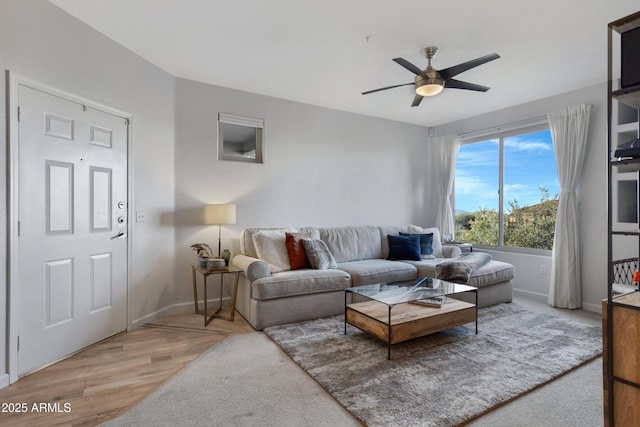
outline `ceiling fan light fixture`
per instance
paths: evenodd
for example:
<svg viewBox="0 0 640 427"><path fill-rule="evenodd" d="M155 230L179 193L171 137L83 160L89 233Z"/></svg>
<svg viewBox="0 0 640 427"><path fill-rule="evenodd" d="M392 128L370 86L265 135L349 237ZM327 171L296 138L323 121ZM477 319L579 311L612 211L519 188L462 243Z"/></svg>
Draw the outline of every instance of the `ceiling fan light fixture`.
<svg viewBox="0 0 640 427"><path fill-rule="evenodd" d="M416 93L421 96L433 96L438 94L443 91L444 85L440 83L427 83L416 88Z"/></svg>
<svg viewBox="0 0 640 427"><path fill-rule="evenodd" d="M412 63L400 57L393 58L393 61L407 70L415 74L414 83L416 95L411 105L413 107L419 106L424 97L431 97L439 94L444 88L461 89L482 92L489 91L489 87L458 80L451 78L457 75L476 67L499 58L498 54L494 53L455 65L442 70L438 70L432 67L431 61L438 51L437 47L432 46L424 48L421 52L427 59L427 68L422 70ZM362 92L363 96L364 95L398 87L411 85L411 83L405 83Z"/></svg>
<svg viewBox="0 0 640 427"><path fill-rule="evenodd" d="M438 72L429 65L426 70L415 77L415 86L417 94L424 97L430 97L439 94L444 88L445 82Z"/></svg>

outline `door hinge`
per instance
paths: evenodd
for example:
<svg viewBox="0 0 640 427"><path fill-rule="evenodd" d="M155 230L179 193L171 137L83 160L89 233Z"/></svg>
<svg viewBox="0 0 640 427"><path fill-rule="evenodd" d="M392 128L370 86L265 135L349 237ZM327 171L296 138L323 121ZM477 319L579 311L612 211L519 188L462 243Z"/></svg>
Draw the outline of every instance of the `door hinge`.
<svg viewBox="0 0 640 427"><path fill-rule="evenodd" d="M17 351L20 351L20 336L18 336L17 339Z"/></svg>
<svg viewBox="0 0 640 427"><path fill-rule="evenodd" d="M17 121L20 122L21 114L20 106L18 106L17 109Z"/></svg>
<svg viewBox="0 0 640 427"><path fill-rule="evenodd" d="M20 237L21 231L21 223L19 220L17 223L17 231L18 237Z"/></svg>
<svg viewBox="0 0 640 427"><path fill-rule="evenodd" d="M129 119L125 119L125 125L128 126L129 124Z"/></svg>

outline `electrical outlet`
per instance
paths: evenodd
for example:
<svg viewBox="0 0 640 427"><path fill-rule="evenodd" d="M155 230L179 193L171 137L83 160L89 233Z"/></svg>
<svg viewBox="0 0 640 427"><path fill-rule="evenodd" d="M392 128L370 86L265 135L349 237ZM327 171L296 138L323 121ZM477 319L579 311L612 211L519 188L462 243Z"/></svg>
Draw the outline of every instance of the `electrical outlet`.
<svg viewBox="0 0 640 427"><path fill-rule="evenodd" d="M541 266L540 264L540 274L546 275L545 274L547 273L547 269L546 265L542 264Z"/></svg>
<svg viewBox="0 0 640 427"><path fill-rule="evenodd" d="M136 223L144 223L145 221L145 212L143 211L136 211Z"/></svg>

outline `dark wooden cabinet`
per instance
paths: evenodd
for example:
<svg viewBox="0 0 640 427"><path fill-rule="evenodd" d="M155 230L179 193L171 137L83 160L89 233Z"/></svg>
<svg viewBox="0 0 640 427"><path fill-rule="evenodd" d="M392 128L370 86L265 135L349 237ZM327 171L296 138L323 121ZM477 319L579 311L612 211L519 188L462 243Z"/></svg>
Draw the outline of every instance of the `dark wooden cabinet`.
<svg viewBox="0 0 640 427"><path fill-rule="evenodd" d="M603 301L603 343L605 350L603 355L605 426L640 426L640 380L640 309L640 292L634 292L629 294L614 297L615 303L610 305L607 300Z"/></svg>
<svg viewBox="0 0 640 427"><path fill-rule="evenodd" d="M603 334L604 425L609 427L620 426L640 426L640 292L630 276L639 267L637 262L632 263L632 268L621 268L622 262L637 261L640 255L640 159L633 156L622 158L614 157L618 145L640 139L640 85L620 87L621 38L623 34L640 29L640 12L628 16L610 23L608 27L608 189L608 297L602 304Z"/></svg>

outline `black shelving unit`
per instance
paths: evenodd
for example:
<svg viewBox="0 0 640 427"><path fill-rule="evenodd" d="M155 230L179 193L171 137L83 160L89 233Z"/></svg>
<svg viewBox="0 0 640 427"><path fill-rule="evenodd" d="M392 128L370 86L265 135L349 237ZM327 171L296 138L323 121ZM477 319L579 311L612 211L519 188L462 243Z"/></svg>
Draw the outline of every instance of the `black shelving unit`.
<svg viewBox="0 0 640 427"><path fill-rule="evenodd" d="M608 227L608 270L609 274L607 299L603 305L604 383L604 425L609 427L640 423L640 294L636 286L628 286L626 292L620 292L616 289L615 256L620 254L620 250L614 251L614 238L625 237L636 240L629 246L633 248L633 257L638 258L640 251L640 159L625 158L619 159L612 157L618 143L619 109L622 105L631 116L635 113L635 126L636 138L640 137L640 84L620 89L618 76L614 75L614 66L620 57L620 50L614 47L614 42L618 40L622 34L640 27L640 12L638 12L608 24ZM634 173L635 185L631 184L635 199L635 205L626 203L624 207L634 209L630 216L636 220L632 227L620 227L612 209L615 202L618 216L622 200L625 200L626 194L621 194L620 175ZM633 132L633 127L626 123L625 133Z"/></svg>
<svg viewBox="0 0 640 427"><path fill-rule="evenodd" d="M617 100L635 108L638 109L640 108L640 84L625 88L616 90L611 92L611 96Z"/></svg>

